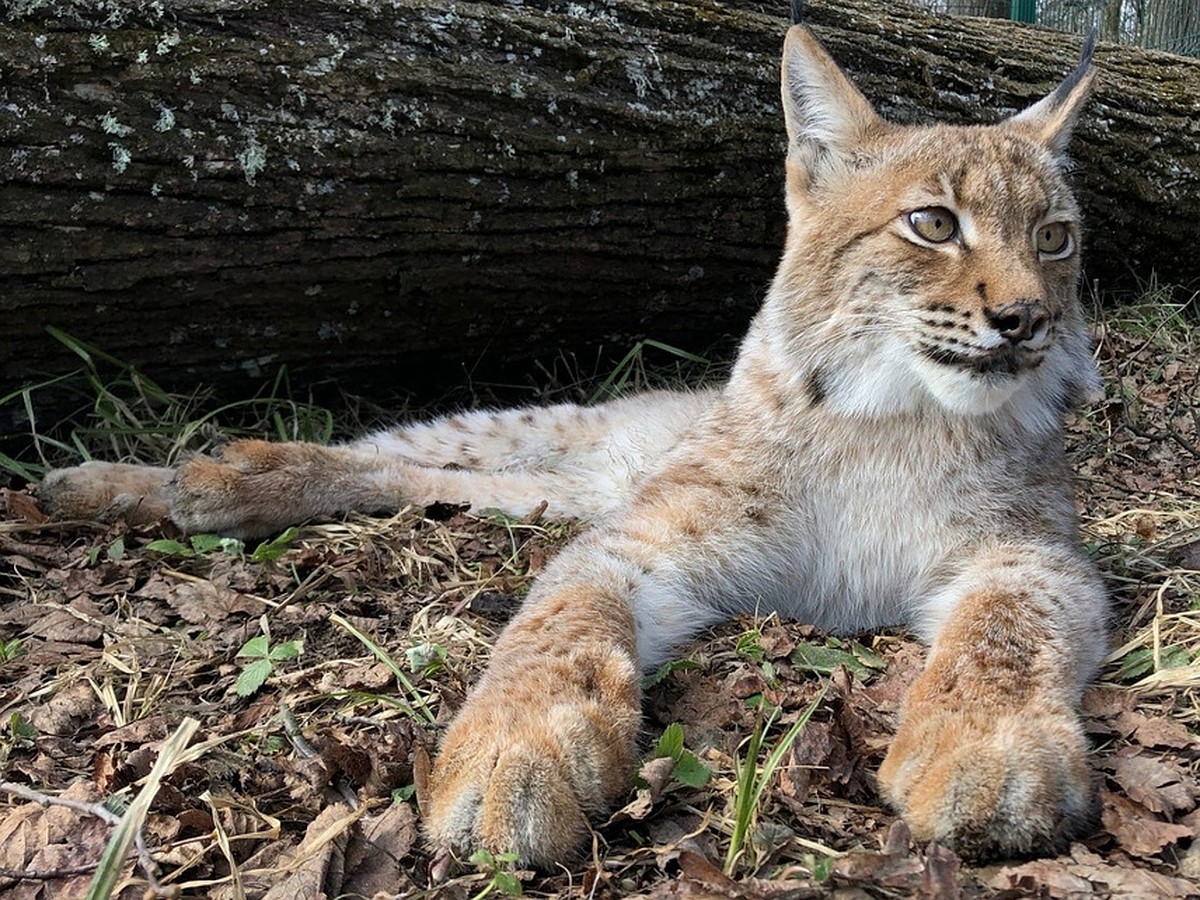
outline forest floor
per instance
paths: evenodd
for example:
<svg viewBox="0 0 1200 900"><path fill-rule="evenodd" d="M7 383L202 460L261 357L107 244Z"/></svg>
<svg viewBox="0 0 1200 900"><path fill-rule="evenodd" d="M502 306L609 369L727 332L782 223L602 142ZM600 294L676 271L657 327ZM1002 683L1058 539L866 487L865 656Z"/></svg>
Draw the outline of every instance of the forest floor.
<svg viewBox="0 0 1200 900"><path fill-rule="evenodd" d="M922 648L903 632L833 638L800 624L748 618L716 628L648 682L645 731L645 781L595 834L588 854L571 870L537 874L482 855L435 874L419 828L423 780L441 730L487 661L489 646L538 570L578 526L472 517L450 507L306 526L259 547L149 528L46 521L33 490L5 490L0 534L0 898L73 898L111 869L116 895L251 898L482 896L752 898L952 896L1200 896L1200 393L1200 334L1173 313L1136 309L1108 316L1098 343L1107 397L1070 426L1085 539L1114 592L1117 614L1109 661L1082 703L1102 810L1096 830L1059 857L971 866L940 846L914 846L901 821L880 803L872 778L895 726L899 699L922 665ZM749 825L741 850L729 851L738 825ZM814 700L808 724L787 734Z"/></svg>

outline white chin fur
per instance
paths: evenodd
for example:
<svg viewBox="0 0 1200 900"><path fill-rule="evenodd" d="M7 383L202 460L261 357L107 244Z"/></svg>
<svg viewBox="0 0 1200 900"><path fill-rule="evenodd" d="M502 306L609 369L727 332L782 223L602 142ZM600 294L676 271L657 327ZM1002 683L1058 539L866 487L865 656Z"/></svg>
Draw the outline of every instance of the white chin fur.
<svg viewBox="0 0 1200 900"><path fill-rule="evenodd" d="M938 403L951 412L962 415L984 415L997 412L1009 402L1026 380L1024 376L999 374L979 375L953 369L922 360L918 364L925 385Z"/></svg>

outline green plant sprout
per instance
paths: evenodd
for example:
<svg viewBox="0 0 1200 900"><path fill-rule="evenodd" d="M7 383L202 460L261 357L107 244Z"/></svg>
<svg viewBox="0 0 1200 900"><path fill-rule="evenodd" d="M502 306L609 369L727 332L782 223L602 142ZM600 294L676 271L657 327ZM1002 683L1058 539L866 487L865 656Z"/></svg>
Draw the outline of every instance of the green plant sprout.
<svg viewBox="0 0 1200 900"><path fill-rule="evenodd" d="M757 815L762 796L782 761L826 694L824 687L790 728L776 743L760 767L758 761L764 736L774 722L779 709L773 709L765 721L760 721L747 740L745 756L739 761L735 756L736 785L734 803L734 825L724 867L726 875L732 875L743 853L751 849L746 840Z"/></svg>
<svg viewBox="0 0 1200 900"><path fill-rule="evenodd" d="M264 615L260 621L263 633L247 641L234 657L252 660L245 667L235 683L235 690L239 697L247 697L257 692L274 670L276 663L296 658L303 652L303 640L290 640L271 647L268 619Z"/></svg>

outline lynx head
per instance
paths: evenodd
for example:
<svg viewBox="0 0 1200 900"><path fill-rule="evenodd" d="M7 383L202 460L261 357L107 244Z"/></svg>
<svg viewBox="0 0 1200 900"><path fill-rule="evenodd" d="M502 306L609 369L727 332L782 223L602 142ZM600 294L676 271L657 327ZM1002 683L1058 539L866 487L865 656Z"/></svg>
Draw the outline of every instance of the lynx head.
<svg viewBox="0 0 1200 900"><path fill-rule="evenodd" d="M788 245L771 295L778 315L774 323L817 380L830 403L849 411L884 414L931 405L961 416L1010 412L1030 427L1058 428L1063 411L1094 390L1097 380L1078 300L1080 212L1067 181L1065 151L1073 125L1093 81L1090 38L1078 68L1043 100L997 125L897 127L882 120L804 26L789 30L784 50L782 91L789 141L787 164Z"/></svg>

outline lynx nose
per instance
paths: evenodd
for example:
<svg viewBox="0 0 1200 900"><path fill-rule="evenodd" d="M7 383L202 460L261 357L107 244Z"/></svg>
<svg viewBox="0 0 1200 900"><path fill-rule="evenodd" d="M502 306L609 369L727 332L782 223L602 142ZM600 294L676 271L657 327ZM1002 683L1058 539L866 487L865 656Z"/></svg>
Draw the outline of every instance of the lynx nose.
<svg viewBox="0 0 1200 900"><path fill-rule="evenodd" d="M1017 344L1030 339L1041 330L1048 318L1048 312L1042 304L1035 301L1019 301L994 310L987 311L987 319L1011 344Z"/></svg>

